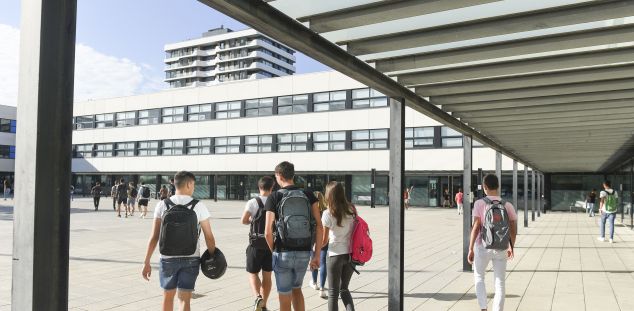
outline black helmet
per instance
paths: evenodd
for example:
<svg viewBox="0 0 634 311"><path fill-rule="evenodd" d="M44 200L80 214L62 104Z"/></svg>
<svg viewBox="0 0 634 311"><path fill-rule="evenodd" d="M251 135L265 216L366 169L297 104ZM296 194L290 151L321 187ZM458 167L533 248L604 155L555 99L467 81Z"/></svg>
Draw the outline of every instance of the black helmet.
<svg viewBox="0 0 634 311"><path fill-rule="evenodd" d="M203 274L207 277L213 279L217 279L224 275L227 268L227 264L226 259L223 253L217 248L216 248L212 256L207 249L200 258L201 264L201 269Z"/></svg>

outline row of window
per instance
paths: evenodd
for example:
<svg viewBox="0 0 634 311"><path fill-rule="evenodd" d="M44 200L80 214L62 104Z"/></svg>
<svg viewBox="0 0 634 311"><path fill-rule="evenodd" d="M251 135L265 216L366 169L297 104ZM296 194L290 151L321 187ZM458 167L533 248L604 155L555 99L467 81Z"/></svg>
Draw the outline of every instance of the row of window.
<svg viewBox="0 0 634 311"><path fill-rule="evenodd" d="M368 88L363 89L323 92L311 94L294 95L236 101L163 108L82 116L77 116L74 120L76 129L103 128L178 122L236 118L243 116L261 116L291 114L297 113L344 110L348 101L352 109L360 109L378 107L384 107L388 105L388 100L386 96L375 90Z"/></svg>
<svg viewBox="0 0 634 311"><path fill-rule="evenodd" d="M16 120L15 120L0 118L0 132L12 133L16 133L16 127L17 125Z"/></svg>
<svg viewBox="0 0 634 311"><path fill-rule="evenodd" d="M334 131L324 132L275 134L206 138L176 139L166 140L88 144L74 145L75 157L121 157L136 156L218 154L311 151L332 151L355 150L388 149L388 129L370 129L368 130ZM462 147L462 135L447 127L418 127L416 128L407 128L405 134L406 148Z"/></svg>
<svg viewBox="0 0 634 311"><path fill-rule="evenodd" d="M4 145L0 145L0 158L9 159L15 159L15 146Z"/></svg>

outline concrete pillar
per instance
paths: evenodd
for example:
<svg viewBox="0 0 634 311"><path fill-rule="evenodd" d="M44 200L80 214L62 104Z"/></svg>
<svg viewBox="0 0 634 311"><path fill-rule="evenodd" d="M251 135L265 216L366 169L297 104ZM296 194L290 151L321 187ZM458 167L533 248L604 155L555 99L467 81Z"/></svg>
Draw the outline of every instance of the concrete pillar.
<svg viewBox="0 0 634 311"><path fill-rule="evenodd" d="M531 171L531 220L535 222L535 215L536 197L536 187L535 172L533 168Z"/></svg>
<svg viewBox="0 0 634 311"><path fill-rule="evenodd" d="M404 176L405 172L405 146L404 142L405 134L405 104L404 99L396 99L392 98L390 101L390 108L389 157L389 176L390 180L389 201L389 225L388 268L388 310L402 311L404 307L404 210L403 192L405 188L405 180Z"/></svg>
<svg viewBox="0 0 634 311"><path fill-rule="evenodd" d="M496 163L495 161L496 167L496 175L498 179L499 183L499 187L498 190L500 191L500 195L501 197L502 179L502 153L498 151L496 151Z"/></svg>
<svg viewBox="0 0 634 311"><path fill-rule="evenodd" d="M541 215L541 211L542 207L541 202L542 202L541 198L542 190L541 191L542 177L541 172L538 172L537 177L537 217L540 217Z"/></svg>
<svg viewBox="0 0 634 311"><path fill-rule="evenodd" d="M528 176L528 168L525 163L524 166L524 227L528 227L528 206L529 197Z"/></svg>
<svg viewBox="0 0 634 311"><path fill-rule="evenodd" d="M517 215L518 207L518 174L517 169L518 171L518 165L517 160L513 160L513 172L512 181L513 185L512 186L512 203L514 207L516 213ZM516 220L516 231L517 233L517 229L518 223Z"/></svg>
<svg viewBox="0 0 634 311"><path fill-rule="evenodd" d="M463 138L463 194L464 192L463 201L463 271L472 271L472 266L468 263L467 258L469 249L470 237L472 226L472 210L471 208L474 195L471 183L472 181L472 136L466 135Z"/></svg>

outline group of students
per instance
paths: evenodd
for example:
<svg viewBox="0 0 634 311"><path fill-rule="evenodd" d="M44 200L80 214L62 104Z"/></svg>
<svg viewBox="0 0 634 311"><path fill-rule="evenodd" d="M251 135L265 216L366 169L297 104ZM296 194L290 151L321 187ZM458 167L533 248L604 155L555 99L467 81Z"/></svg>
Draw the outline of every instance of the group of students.
<svg viewBox="0 0 634 311"><path fill-rule="evenodd" d="M141 214L140 217L144 219L147 215L147 210L151 196L151 189L142 182L140 184L138 190L133 182L126 183L125 179L121 178L115 182L111 189L112 204L113 210L117 212L117 217L121 217L121 208L123 204L126 219L129 216L133 216L138 202L138 209ZM100 182L96 182L95 186L91 187L91 194L93 198L94 210L98 211L100 200L103 190ZM168 193L166 190L164 195L160 195L162 200L168 197ZM173 185L173 178L171 181L171 185Z"/></svg>
<svg viewBox="0 0 634 311"><path fill-rule="evenodd" d="M303 280L308 268L314 271L320 270L322 274L320 285L316 284L316 273L313 280L313 288L321 290L321 296L328 299L328 310L338 310L338 302L340 295L346 311L354 311L354 304L348 287L356 264L364 263L369 257L360 261L351 251L358 243L353 238L358 228L367 231L366 227L358 226L360 222L367 226L357 214L356 208L346 199L343 184L334 181L327 184L325 194L317 193L300 188L294 184L294 164L285 161L275 166L275 178L264 176L258 180L259 195L247 202L241 221L246 225L250 225L248 244L246 251L246 270L249 274L249 282L255 298L253 310L259 311L266 310L272 286L272 275L274 273L281 311L306 310L302 288ZM163 239L169 240L168 233L160 229L172 205L187 206L196 213L199 230L203 233L210 258L218 251L210 225L208 209L192 197L195 181L194 175L189 172L180 172L175 175L175 194L159 202L154 212L154 223L145 258L142 275L147 281L151 274L150 260L157 244L163 244ZM189 310L189 304L201 263L200 252L198 246L192 254L177 256L170 256L161 251L159 266L159 280L164 292L163 310L172 310L176 293L180 301L181 310ZM327 273L328 295L323 292ZM371 257L371 243L368 248Z"/></svg>
<svg viewBox="0 0 634 311"><path fill-rule="evenodd" d="M618 211L618 193L612 187L610 181L604 181L602 186L605 189L600 192L599 197L600 200L599 205L599 211L601 218L599 223L600 227L600 235L597 239L602 242L605 241L605 230L606 222L610 225L610 231L609 242L614 244L614 225L616 214ZM596 193L596 189L593 189L586 197L586 211L589 217L594 217L595 213Z"/></svg>

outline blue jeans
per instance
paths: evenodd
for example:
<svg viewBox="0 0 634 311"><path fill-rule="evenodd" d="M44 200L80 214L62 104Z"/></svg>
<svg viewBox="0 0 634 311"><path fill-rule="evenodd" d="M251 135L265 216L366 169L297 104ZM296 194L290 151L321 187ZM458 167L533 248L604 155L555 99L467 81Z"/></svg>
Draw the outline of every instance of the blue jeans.
<svg viewBox="0 0 634 311"><path fill-rule="evenodd" d="M293 289L300 288L302 287L303 280L310 260L310 251L286 251L284 252L273 252L273 270L275 275L277 291L281 295L290 295Z"/></svg>
<svg viewBox="0 0 634 311"><path fill-rule="evenodd" d="M608 220L610 227L610 239L613 239L614 233L614 225L616 214L617 213L609 213L603 212L601 216L600 227L600 234L602 238L605 238L605 226L606 220Z"/></svg>
<svg viewBox="0 0 634 311"><path fill-rule="evenodd" d="M197 257L181 257L179 258L172 258L160 259L159 268L159 274L160 286L165 290L170 290L177 289L181 291L194 291L195 284L200 268L200 259Z"/></svg>
<svg viewBox="0 0 634 311"><path fill-rule="evenodd" d="M328 251L328 245L327 245L321 249L320 258L320 265L319 269L312 270L312 277L313 283L317 283L317 278L319 272L320 275L320 281L319 286L320 288L324 288L327 276L327 270L326 263ZM311 250L311 258L313 254Z"/></svg>
<svg viewBox="0 0 634 311"><path fill-rule="evenodd" d="M586 205L587 214L591 217L595 216L594 215L594 203L591 203L587 202Z"/></svg>

